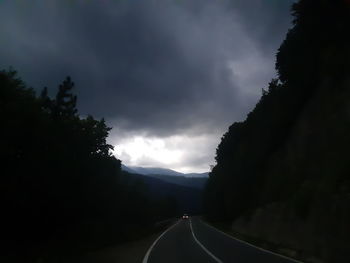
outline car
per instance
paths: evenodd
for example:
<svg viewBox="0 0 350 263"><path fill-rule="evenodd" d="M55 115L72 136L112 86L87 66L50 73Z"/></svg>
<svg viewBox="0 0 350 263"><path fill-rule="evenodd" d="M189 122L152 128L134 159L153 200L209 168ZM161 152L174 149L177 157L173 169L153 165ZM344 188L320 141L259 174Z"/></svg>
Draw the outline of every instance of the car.
<svg viewBox="0 0 350 263"><path fill-rule="evenodd" d="M185 213L182 217L182 219L188 219L190 217L186 214Z"/></svg>

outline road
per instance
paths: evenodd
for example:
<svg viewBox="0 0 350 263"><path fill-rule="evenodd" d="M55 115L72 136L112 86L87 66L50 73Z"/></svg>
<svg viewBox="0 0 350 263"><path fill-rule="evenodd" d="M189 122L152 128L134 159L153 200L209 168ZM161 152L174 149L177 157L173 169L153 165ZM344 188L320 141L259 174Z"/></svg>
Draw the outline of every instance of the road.
<svg viewBox="0 0 350 263"><path fill-rule="evenodd" d="M175 224L162 233L149 249L143 260L143 263L194 263L273 263L292 263L299 262L253 246L233 238L202 222L199 218L193 217L189 219L180 220Z"/></svg>

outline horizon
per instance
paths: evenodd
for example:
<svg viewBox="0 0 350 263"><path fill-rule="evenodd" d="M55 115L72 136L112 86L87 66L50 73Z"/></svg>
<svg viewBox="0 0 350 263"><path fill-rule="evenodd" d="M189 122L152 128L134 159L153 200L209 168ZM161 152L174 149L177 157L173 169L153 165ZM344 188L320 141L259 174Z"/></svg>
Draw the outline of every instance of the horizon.
<svg viewBox="0 0 350 263"><path fill-rule="evenodd" d="M123 170L123 166L124 166L131 169L135 168L139 168L154 169L159 169L170 170L178 173L187 174L201 174L208 173L208 174L210 173L209 169L208 171L193 172L193 171L184 172L177 170L165 167L154 167L148 166L150 167L144 166L134 166L126 165L126 164L122 162L122 168Z"/></svg>

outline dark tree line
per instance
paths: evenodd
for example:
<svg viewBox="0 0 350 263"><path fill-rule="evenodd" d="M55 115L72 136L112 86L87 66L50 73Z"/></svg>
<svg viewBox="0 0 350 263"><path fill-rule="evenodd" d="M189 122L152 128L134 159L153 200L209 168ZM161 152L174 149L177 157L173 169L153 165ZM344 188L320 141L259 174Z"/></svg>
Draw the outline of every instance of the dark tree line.
<svg viewBox="0 0 350 263"><path fill-rule="evenodd" d="M77 98L72 92L74 84L68 76L60 86L54 98L50 98L46 87L38 97L32 89L27 87L14 70L0 71L0 117L1 125L0 134L1 188L0 192L2 225L1 240L5 241L10 252L12 248L22 255L24 247L31 252L35 251L34 247L60 240L72 240L68 242L96 242L105 243L123 241L131 238L137 231L142 232L155 222L174 215L175 211L169 211L170 201L151 199L147 193L147 188L138 180L132 179L121 172L121 162L110 153L113 147L106 142L110 129L104 119L97 120L90 116L83 118L79 116L76 106Z"/></svg>
<svg viewBox="0 0 350 263"><path fill-rule="evenodd" d="M216 163L211 172L206 189L205 202L207 215L211 220L232 221L255 210L273 203L282 203L297 214L300 219L315 226L314 233L319 233L328 245L324 251L331 251L333 256L339 252L335 247L342 243L349 244L349 239L345 237L350 233L350 228L343 222L350 219L350 201L348 197L350 193L350 161L348 151L350 147L350 117L349 113L350 89L349 69L350 65L350 39L348 33L350 26L350 2L345 0L301 0L292 6L293 24L277 53L276 67L278 78L272 80L254 109L248 115L245 121L232 124L222 138L216 152Z"/></svg>

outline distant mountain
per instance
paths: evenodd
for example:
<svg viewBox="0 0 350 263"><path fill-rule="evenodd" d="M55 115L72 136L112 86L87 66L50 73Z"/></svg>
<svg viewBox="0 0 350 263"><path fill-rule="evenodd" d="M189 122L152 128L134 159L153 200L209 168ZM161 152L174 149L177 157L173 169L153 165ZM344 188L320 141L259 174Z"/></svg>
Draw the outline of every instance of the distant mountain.
<svg viewBox="0 0 350 263"><path fill-rule="evenodd" d="M127 172L130 173L137 174L138 172L122 164L121 167L122 170Z"/></svg>
<svg viewBox="0 0 350 263"><path fill-rule="evenodd" d="M207 178L209 177L209 173L207 172L203 172L205 173L189 173L185 174L186 177L190 177L199 178L203 177Z"/></svg>
<svg viewBox="0 0 350 263"><path fill-rule="evenodd" d="M131 173L124 170L125 178L124 184L132 187L140 182L146 187L149 197L155 200L173 199L176 203L177 211L180 215L184 213L197 214L202 214L202 198L203 190L195 187L191 187L168 182L155 177Z"/></svg>
<svg viewBox="0 0 350 263"><path fill-rule="evenodd" d="M161 168L151 167L148 168L144 167L140 167L132 166L128 168L139 174L146 175L157 174L164 175L179 176L183 176L184 174L175 171L170 169Z"/></svg>
<svg viewBox="0 0 350 263"><path fill-rule="evenodd" d="M127 167L129 166L122 165L122 170L132 173L144 175L160 175L175 176L190 177L194 177L199 178L208 177L208 173L183 173L175 171L170 169L153 167L141 167L133 166Z"/></svg>
<svg viewBox="0 0 350 263"><path fill-rule="evenodd" d="M166 182L178 185L189 187L202 190L202 188L203 190L208 179L207 177L191 177L179 176L159 175L143 175L146 177L150 177L158 179L163 181Z"/></svg>

